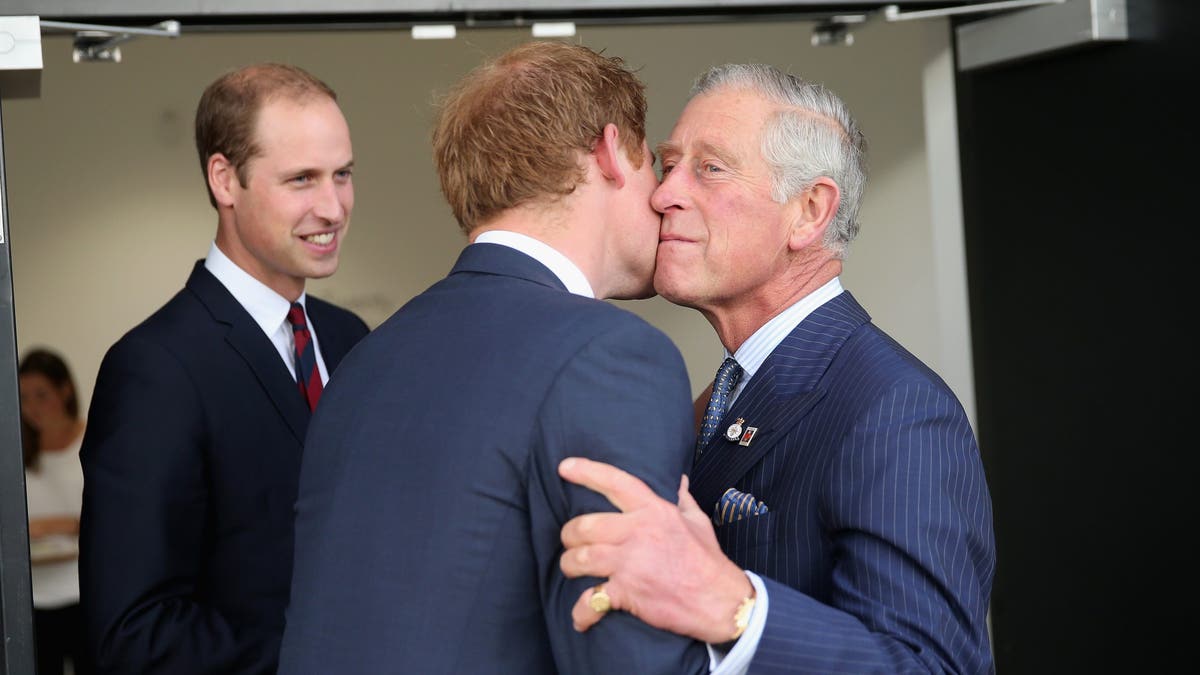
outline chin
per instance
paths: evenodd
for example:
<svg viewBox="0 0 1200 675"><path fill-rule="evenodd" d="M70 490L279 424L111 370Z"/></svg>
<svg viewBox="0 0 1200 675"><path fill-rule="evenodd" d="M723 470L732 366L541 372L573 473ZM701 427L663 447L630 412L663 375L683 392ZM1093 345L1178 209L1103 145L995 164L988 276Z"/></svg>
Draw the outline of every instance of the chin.
<svg viewBox="0 0 1200 675"><path fill-rule="evenodd" d="M325 265L307 270L305 277L309 279L323 279L331 276L338 270L338 266L335 262L333 265Z"/></svg>
<svg viewBox="0 0 1200 675"><path fill-rule="evenodd" d="M654 286L656 293L673 304L688 306L687 301L687 296L684 289L680 288L669 281L664 279L656 279Z"/></svg>

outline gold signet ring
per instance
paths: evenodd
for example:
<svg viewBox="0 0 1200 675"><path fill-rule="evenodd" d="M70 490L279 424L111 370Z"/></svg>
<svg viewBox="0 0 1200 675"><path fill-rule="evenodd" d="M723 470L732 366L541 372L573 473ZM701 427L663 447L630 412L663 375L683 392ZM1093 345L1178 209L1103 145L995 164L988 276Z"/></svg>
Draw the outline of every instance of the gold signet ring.
<svg viewBox="0 0 1200 675"><path fill-rule="evenodd" d="M591 609L598 613L607 613L611 608L611 600L609 596L605 591L602 586L596 586L588 602Z"/></svg>

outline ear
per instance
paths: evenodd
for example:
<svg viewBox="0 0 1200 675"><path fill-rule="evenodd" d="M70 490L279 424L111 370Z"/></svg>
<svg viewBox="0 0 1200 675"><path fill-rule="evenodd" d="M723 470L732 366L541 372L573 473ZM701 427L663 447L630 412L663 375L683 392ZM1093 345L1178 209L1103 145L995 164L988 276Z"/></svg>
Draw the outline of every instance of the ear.
<svg viewBox="0 0 1200 675"><path fill-rule="evenodd" d="M236 169L223 153L215 153L209 157L206 167L208 184L218 205L231 206L234 200L235 186L240 188L240 183Z"/></svg>
<svg viewBox="0 0 1200 675"><path fill-rule="evenodd" d="M615 186L619 189L624 186L626 177L620 161L622 151L618 130L615 124L610 123L605 126L601 137L596 143L593 154L604 177L615 182Z"/></svg>
<svg viewBox="0 0 1200 675"><path fill-rule="evenodd" d="M790 200L788 206L793 223L789 236L789 250L799 251L822 239L828 226L833 219L840 201L840 190L834 181L826 177L816 179L814 184Z"/></svg>

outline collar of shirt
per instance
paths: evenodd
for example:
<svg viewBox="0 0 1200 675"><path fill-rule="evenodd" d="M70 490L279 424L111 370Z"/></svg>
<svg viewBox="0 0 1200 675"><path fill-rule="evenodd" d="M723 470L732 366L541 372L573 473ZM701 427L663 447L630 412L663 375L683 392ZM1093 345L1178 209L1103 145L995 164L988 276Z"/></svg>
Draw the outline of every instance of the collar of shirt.
<svg viewBox="0 0 1200 675"><path fill-rule="evenodd" d="M286 299L242 269L222 252L214 242L211 246L204 265L226 288L268 336L277 331L286 319L291 303ZM298 301L303 306L307 297L302 293Z"/></svg>
<svg viewBox="0 0 1200 675"><path fill-rule="evenodd" d="M568 258L557 250L538 240L523 234L504 230L491 230L481 234L475 239L475 243L488 243L502 245L522 252L548 267L563 284L570 293L594 299L595 294L588 280L579 268Z"/></svg>
<svg viewBox="0 0 1200 675"><path fill-rule="evenodd" d="M252 276L227 257L213 242L205 261L205 266L230 293L260 327L273 344L294 379L295 377L293 330L286 319L291 303L286 299ZM323 383L327 383L329 376L325 365L316 331L312 329L311 336L314 352ZM311 326L306 307L306 294L302 292L297 301L305 308L306 323Z"/></svg>
<svg viewBox="0 0 1200 675"><path fill-rule="evenodd" d="M766 323L756 331L741 345L733 356L743 370L743 374L731 395L730 404L735 400L767 358L783 340L790 333L813 311L825 303L843 292L839 277L835 277L813 292L802 298ZM726 349L723 356L731 356Z"/></svg>

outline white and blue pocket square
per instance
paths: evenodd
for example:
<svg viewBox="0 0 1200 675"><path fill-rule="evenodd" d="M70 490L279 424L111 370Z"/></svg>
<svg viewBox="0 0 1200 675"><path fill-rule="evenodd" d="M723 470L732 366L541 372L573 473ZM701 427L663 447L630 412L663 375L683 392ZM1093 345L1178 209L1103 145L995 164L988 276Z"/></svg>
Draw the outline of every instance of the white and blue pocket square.
<svg viewBox="0 0 1200 675"><path fill-rule="evenodd" d="M718 526L738 521L746 517L762 515L768 512L768 507L752 495L741 492L733 488L728 488L714 507L713 520L714 524Z"/></svg>

